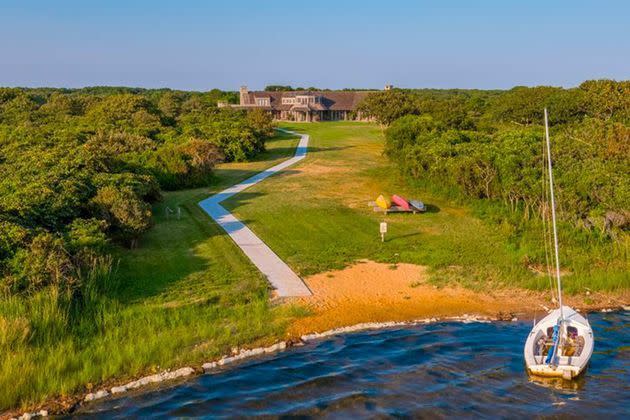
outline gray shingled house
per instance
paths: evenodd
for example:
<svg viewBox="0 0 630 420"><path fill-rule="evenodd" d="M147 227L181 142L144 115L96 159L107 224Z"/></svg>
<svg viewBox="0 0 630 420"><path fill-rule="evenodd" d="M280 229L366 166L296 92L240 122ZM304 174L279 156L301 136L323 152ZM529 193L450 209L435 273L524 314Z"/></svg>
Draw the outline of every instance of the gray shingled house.
<svg viewBox="0 0 630 420"><path fill-rule="evenodd" d="M274 119L288 121L325 121L348 120L366 120L366 118L356 111L358 104L371 92L365 91L250 91L243 85L240 89L240 103L236 105L220 102L218 107L230 107L240 109L264 109L272 113Z"/></svg>

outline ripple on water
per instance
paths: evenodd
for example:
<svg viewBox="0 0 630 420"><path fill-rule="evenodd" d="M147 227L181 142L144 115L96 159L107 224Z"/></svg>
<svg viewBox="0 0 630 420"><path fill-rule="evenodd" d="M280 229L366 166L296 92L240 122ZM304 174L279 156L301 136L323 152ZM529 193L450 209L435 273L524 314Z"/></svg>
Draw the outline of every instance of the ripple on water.
<svg viewBox="0 0 630 420"><path fill-rule="evenodd" d="M596 347L588 371L578 381L568 382L560 380L534 381L524 372L522 349L530 327L530 323L440 323L374 331L366 331L334 336L280 353L252 360L202 376L176 386L167 386L148 392L139 392L85 406L76 414L86 416L116 417L179 416L270 416L293 415L342 417L399 416L474 416L497 417L541 415L620 416L628 415L630 359L627 330L630 316L626 313L591 314L590 318L596 337Z"/></svg>

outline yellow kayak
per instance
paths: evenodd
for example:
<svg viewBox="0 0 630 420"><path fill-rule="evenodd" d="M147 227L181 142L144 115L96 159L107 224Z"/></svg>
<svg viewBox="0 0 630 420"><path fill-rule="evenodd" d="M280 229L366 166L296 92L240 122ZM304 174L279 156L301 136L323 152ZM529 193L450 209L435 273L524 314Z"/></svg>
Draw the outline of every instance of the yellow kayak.
<svg viewBox="0 0 630 420"><path fill-rule="evenodd" d="M375 202L376 202L377 206L378 206L386 210L390 208L391 206L391 201L387 198L382 195L379 195Z"/></svg>

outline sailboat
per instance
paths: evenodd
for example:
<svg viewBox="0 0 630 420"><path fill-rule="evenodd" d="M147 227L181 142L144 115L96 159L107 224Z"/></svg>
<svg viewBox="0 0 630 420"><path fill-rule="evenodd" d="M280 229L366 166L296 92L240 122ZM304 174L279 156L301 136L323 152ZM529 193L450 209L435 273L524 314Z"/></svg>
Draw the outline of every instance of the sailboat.
<svg viewBox="0 0 630 420"><path fill-rule="evenodd" d="M563 306L562 295L562 285L560 267L553 177L547 108L544 112L546 151L548 177L555 260L555 275L557 284L558 302L558 307L537 323L530 332L525 345L524 354L527 369L530 374L538 376L555 377L571 380L581 374L586 367L592 354L594 345L594 338L592 329L587 319L568 306Z"/></svg>

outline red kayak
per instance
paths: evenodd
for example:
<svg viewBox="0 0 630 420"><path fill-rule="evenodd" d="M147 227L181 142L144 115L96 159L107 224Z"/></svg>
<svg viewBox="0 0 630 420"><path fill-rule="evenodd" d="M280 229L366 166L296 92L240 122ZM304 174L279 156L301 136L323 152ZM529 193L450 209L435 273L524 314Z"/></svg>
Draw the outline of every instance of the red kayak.
<svg viewBox="0 0 630 420"><path fill-rule="evenodd" d="M408 201L402 197L401 197L397 195L393 195L391 198L392 203L393 203L398 206L399 206L405 210L410 210L410 206Z"/></svg>

